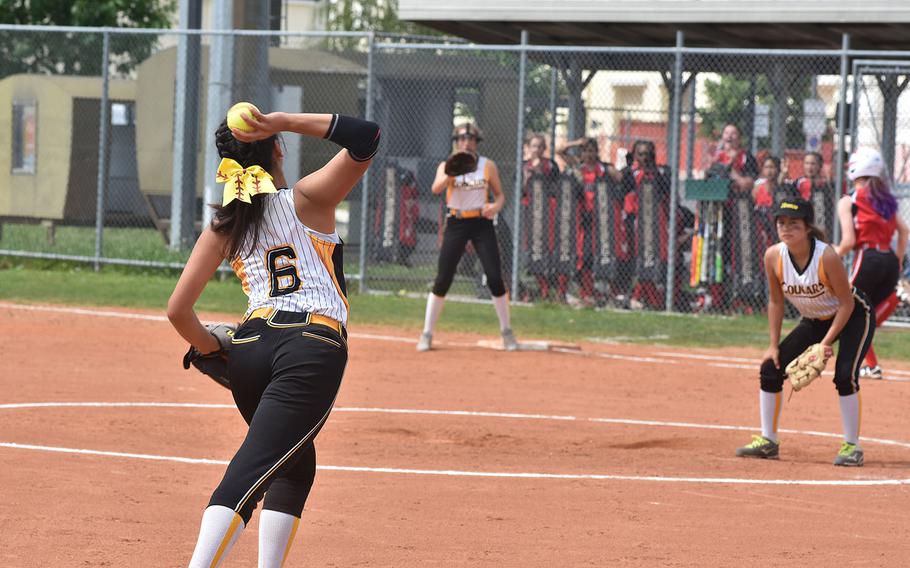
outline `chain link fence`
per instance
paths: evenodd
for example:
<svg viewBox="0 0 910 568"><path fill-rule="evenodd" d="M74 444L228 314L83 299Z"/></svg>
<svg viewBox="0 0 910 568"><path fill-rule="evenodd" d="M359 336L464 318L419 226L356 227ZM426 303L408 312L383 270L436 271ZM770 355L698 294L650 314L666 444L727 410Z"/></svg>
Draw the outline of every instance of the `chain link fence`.
<svg viewBox="0 0 910 568"><path fill-rule="evenodd" d="M456 40L350 33L177 32L169 30L78 29L0 26L0 103L12 134L0 140L0 163L9 173L0 184L0 254L180 268L209 213L206 203L218 201L212 133L233 101L249 100L265 111L336 112L369 118L383 125L383 148L363 182L338 209L337 223L346 244L345 272L365 289L425 293L432 284L447 210L444 196L429 192L438 166L451 153L453 126L472 121L485 133L478 152L496 163L507 204L495 220L502 262L514 299L597 307L734 314L761 312L768 298L761 251L777 240L769 211L783 196L800 195L812 201L830 240L839 238L834 204L844 192L844 152L857 145L877 146L892 164L903 217L910 218L910 111L902 94L910 79L910 54L833 51L727 50L692 48L617 48L468 45ZM323 141L286 135L284 170L289 181L319 168L338 149ZM469 246L459 266L452 295L489 297L476 252Z"/></svg>

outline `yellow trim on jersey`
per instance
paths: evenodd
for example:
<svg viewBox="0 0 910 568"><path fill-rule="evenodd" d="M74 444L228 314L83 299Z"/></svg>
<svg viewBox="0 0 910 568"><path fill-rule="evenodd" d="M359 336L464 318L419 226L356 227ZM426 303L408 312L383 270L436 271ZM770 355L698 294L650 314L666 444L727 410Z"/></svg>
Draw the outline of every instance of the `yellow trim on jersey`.
<svg viewBox="0 0 910 568"><path fill-rule="evenodd" d="M819 280L824 286L826 290L833 290L828 280L824 264L824 253L819 257L818 268L818 272Z"/></svg>
<svg viewBox="0 0 910 568"><path fill-rule="evenodd" d="M235 512L228 529L221 543L218 548L210 566L213 568L219 565L220 560L238 527L242 522L241 516Z"/></svg>
<svg viewBox="0 0 910 568"><path fill-rule="evenodd" d="M347 311L349 311L349 304L336 277L332 257L336 244L321 239L310 233L310 238L313 244L314 249L327 270L335 286L337 293L342 300Z"/></svg>
<svg viewBox="0 0 910 568"><path fill-rule="evenodd" d="M230 264L235 273L241 281L242 289L245 294L249 295L251 291L248 280L248 277L246 273L244 264L241 258L237 256Z"/></svg>
<svg viewBox="0 0 910 568"><path fill-rule="evenodd" d="M485 185L487 192L486 201L495 201L495 197L492 192L490 180L491 180L491 163L488 157L484 163L484 174L483 174Z"/></svg>
<svg viewBox="0 0 910 568"><path fill-rule="evenodd" d="M783 260L784 250L781 246L779 249L776 277L781 288L783 287Z"/></svg>

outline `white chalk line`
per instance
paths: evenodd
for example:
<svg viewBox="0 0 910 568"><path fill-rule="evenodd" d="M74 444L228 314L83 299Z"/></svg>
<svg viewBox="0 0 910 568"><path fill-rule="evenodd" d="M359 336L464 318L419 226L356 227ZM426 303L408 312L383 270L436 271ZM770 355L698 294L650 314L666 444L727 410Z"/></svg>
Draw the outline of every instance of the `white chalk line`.
<svg viewBox="0 0 910 568"><path fill-rule="evenodd" d="M604 474L562 474L531 472L492 472L395 468L385 468L317 465L318 470L328 471L440 476L487 478L534 479L638 481L675 482L711 484L784 485L809 486L869 486L902 485L910 484L910 479L810 480L718 478L647 476L635 476ZM209 465L227 465L229 461L206 459L104 451L0 442L0 447L70 454L92 455L96 456Z"/></svg>
<svg viewBox="0 0 910 568"><path fill-rule="evenodd" d="M910 479L809 480L652 476L635 476L608 474L571 474L532 472L496 472L320 465L318 469L329 471L487 478L585 480L643 481L722 484L825 486L874 486L910 484ZM369 407L337 407L334 412L390 413L401 414L467 416L538 420L583 421L629 425L744 431L754 431L755 427L609 418L580 418L569 415L559 415L452 410L404 409ZM227 461L210 459L60 447L0 441L0 447L7 448L70 454L208 465L227 465ZM77 408L102 408L106 407L232 409L233 405L223 404L147 402L37 402L0 404L0 410L64 407ZM781 429L782 433L838 438L838 434L824 432ZM861 441L910 448L910 443L884 439L862 437Z"/></svg>
<svg viewBox="0 0 910 568"><path fill-rule="evenodd" d="M655 352L656 357L637 356L604 352L583 352L575 349L555 348L550 351L578 356L594 357L652 364L679 364L685 362L673 359L690 359L706 361L708 366L746 370L756 370L762 361L739 357L732 357L680 352ZM151 321L169 321L163 316L126 312L95 310L90 309L0 302L0 309L14 309L104 317L111 317L127 319L137 319ZM364 333L351 333L350 338L416 344L418 339L391 335ZM896 370L887 370L883 381L910 382L910 371ZM437 345L462 348L485 348L476 343L436 341ZM214 321L206 321L202 323L219 323ZM899 375L894 377L889 375Z"/></svg>

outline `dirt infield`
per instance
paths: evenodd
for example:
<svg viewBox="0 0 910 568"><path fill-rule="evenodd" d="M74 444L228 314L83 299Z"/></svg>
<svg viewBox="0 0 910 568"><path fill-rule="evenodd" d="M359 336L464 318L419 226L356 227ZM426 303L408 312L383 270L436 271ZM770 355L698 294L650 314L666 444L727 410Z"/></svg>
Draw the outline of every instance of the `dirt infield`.
<svg viewBox="0 0 910 568"><path fill-rule="evenodd" d="M683 350L659 347L584 344L581 353L535 352L504 353L478 347L479 336L438 334L439 350L419 355L413 350L417 334L359 326L353 323L349 365L336 408L317 442L320 470L287 566L536 566L901 566L910 553L910 366L884 362L892 380L862 383L865 468L843 469L830 465L840 443L840 422L834 386L827 379L792 397L782 414L782 459L774 463L732 457L757 426L757 350ZM0 305L0 567L185 566L193 549L201 512L246 429L227 392L179 365L184 345L159 313ZM256 516L224 566L256 566Z"/></svg>

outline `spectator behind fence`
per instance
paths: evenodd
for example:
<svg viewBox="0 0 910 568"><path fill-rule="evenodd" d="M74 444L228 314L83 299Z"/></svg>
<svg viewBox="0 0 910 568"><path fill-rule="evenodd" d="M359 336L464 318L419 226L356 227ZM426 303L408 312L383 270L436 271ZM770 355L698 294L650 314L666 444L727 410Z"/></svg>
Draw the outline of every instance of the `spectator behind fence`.
<svg viewBox="0 0 910 568"><path fill-rule="evenodd" d="M709 179L730 179L730 194L722 209L723 232L720 245L725 268L723 282L710 285L710 293L714 306L722 311L737 307L751 308L759 305L765 288L760 268L760 253L752 241L753 227L753 202L751 193L758 171L756 159L742 146L739 128L733 124L726 124L713 161L707 175Z"/></svg>
<svg viewBox="0 0 910 568"><path fill-rule="evenodd" d="M635 271L619 277L620 282L626 278L631 281L633 277L637 280L632 298L635 302L652 309L664 308L664 294L668 261L668 247L670 196L670 171L668 167L657 165L655 144L650 141L640 140L635 142L631 154L631 165L622 171L622 188L625 193L624 209L629 218L635 221L631 235L634 245Z"/></svg>
<svg viewBox="0 0 910 568"><path fill-rule="evenodd" d="M558 154L567 164L566 173L574 177L577 183L575 221L576 265L580 290L579 295L583 304L591 306L597 302L594 280L595 273L612 281L623 269L630 270L631 253L621 196L616 187L622 176L612 165L600 162L598 142L593 138L580 138L559 149ZM580 148L580 156L574 155L573 148ZM606 201L605 207L598 207L599 201Z"/></svg>
<svg viewBox="0 0 910 568"><path fill-rule="evenodd" d="M561 215L563 206L559 182L560 170L555 161L544 156L548 146L543 135L534 133L527 140L528 159L523 162L523 187L521 203L522 215L521 248L522 264L535 279L538 287L537 297L544 300L548 299L552 288L557 287L557 300L564 301L570 270L560 259L560 237L560 221L571 217ZM531 299L522 295L521 300Z"/></svg>
<svg viewBox="0 0 910 568"><path fill-rule="evenodd" d="M816 223L823 229L830 238L833 234L836 217L834 187L830 180L823 174L824 160L821 154L817 152L809 152L804 157L802 162L803 170L803 175L795 180L792 184L798 195L812 204L814 211Z"/></svg>

